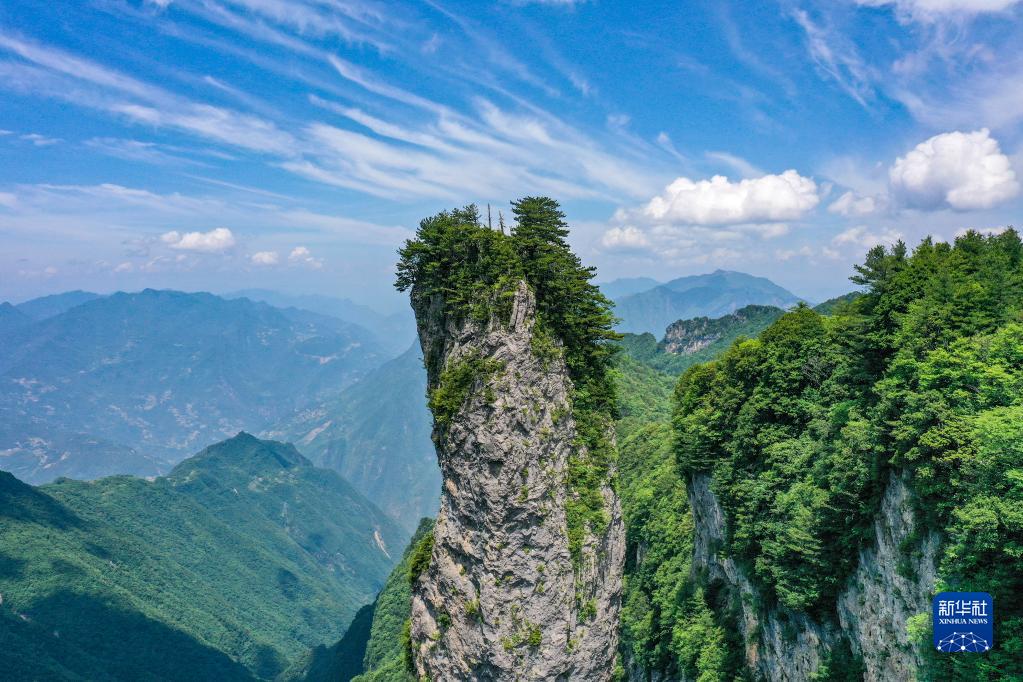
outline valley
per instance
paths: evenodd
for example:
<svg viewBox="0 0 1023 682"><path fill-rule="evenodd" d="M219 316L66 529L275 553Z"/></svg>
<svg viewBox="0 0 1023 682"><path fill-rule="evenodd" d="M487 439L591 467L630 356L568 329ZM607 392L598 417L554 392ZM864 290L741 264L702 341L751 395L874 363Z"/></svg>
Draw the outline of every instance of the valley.
<svg viewBox="0 0 1023 682"><path fill-rule="evenodd" d="M523 459L520 491L494 528L512 529L506 539L469 551L464 531L446 521L447 554L437 554L435 516L441 478L432 441L453 432L478 443L495 424L488 403L506 392L536 391L540 379L500 384L510 360L518 377L564 353L539 332L491 325L455 334L456 345L438 334L450 324L419 307L433 375L429 383L418 344L389 359L369 331L317 313L173 292L142 293L257 317L253 328L227 317L193 343L216 347L213 339L274 323L299 341L257 352L280 353L311 398L296 390L290 407L262 420L264 441L243 432L174 465L104 438L126 437L121 426L67 443L61 477L37 488L3 473L0 523L3 665L53 679L130 679L145 671L156 679L178 679L168 661L188 650L191 678L406 682L417 657L444 645L446 653L429 664L464 670L466 652L497 644L491 666L576 666L546 650L547 635L561 630L527 602L559 593L550 570L562 553L570 581L585 579L573 558L620 512L623 535L617 613L579 596L593 588L574 588L575 624L604 614L620 639L615 662L593 668L594 679L663 680L724 679L745 675L794 680L999 679L1015 670L1013 641L989 657L991 668L935 657L923 643L928 597L939 584L1015 591L1019 572L995 568L1015 551L1013 470L1016 331L1004 292L959 299L947 276L966 292L1004 281L996 268L1014 268L1015 233L996 238L967 235L952 251L870 252L858 278L864 290L811 307L750 304L720 315L675 320L661 335L624 333L608 370L613 378L616 488L621 511L589 513L587 464L553 459L536 471ZM60 329L74 320L93 330L97 296L60 311L59 296L42 307L56 316L37 321L9 305L5 334L32 349L60 348L61 332L26 331L50 319L44 330ZM998 491L996 536L965 535L955 519L992 499L949 464L975 456L986 483ZM534 523L515 530L515 519L536 500L565 500L566 547L538 539ZM446 466L441 519L470 503L449 494L482 484L492 473L465 470L453 459ZM302 369L306 344L340 343L349 335L347 362ZM448 645L448 636L487 619L496 633L470 645ZM914 310L947 310L942 352ZM131 394L143 379L100 372L107 395ZM549 421L534 411L521 417L551 439L561 409L552 403ZM180 345L176 306L160 306L171 349ZM121 343L132 358L131 333L92 333L102 349ZM938 471L955 487L955 503L944 502L931 490ZM474 354L484 349L502 359L492 379L475 379L490 366ZM514 321L535 305L520 292L507 310ZM58 413L51 400L32 402L39 425ZM1005 633L1016 627L1015 602L1002 598ZM960 415L952 422L935 419L920 400ZM463 523L496 509L479 497ZM896 323L875 313L880 305L903 306ZM928 440L950 428L969 428L960 440ZM110 632L109 649L86 643L94 631ZM416 597L427 574L447 586ZM68 386L67 395L97 386L89 371L79 372L85 387ZM26 368L30 351L23 350L3 366ZM111 668L106 662L126 647L138 652ZM921 293L903 283L930 277L935 284ZM469 576L475 596L451 598ZM630 291L651 284L642 280L607 285ZM957 264L973 251L991 265ZM440 346L469 360L444 361ZM429 574L435 562L463 567ZM929 264L943 258L958 276ZM949 387L972 385L978 398ZM870 636L880 628L890 633L882 643ZM454 231L471 214L454 214ZM478 302L461 309L473 320ZM979 582L964 583L964 565Z"/></svg>

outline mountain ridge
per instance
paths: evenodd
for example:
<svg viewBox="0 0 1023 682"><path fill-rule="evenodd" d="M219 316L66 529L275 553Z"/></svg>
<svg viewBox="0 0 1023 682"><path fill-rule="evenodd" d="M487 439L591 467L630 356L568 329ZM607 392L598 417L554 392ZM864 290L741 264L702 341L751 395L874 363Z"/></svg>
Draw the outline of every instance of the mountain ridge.
<svg viewBox="0 0 1023 682"><path fill-rule="evenodd" d="M621 319L616 328L621 332L638 333L653 333L658 339L670 324L678 320L700 317L717 318L750 304L787 308L800 302L800 298L766 278L720 269L706 274L680 277L647 290L615 299L615 315Z"/></svg>
<svg viewBox="0 0 1023 682"><path fill-rule="evenodd" d="M215 679L271 679L312 646L335 642L360 605L372 600L394 565L393 557L409 536L334 472L315 468L289 444L260 440L244 433L208 447L167 475L150 481L121 475L86 483L64 479L36 488L0 471L0 540L5 570L0 571L0 635L20 645L0 647L0 663L14 670L62 669L86 679L188 679L204 670ZM178 673L179 656L191 652L196 659ZM137 643L137 649L119 649L121 641Z"/></svg>
<svg viewBox="0 0 1023 682"><path fill-rule="evenodd" d="M357 326L299 309L282 309L245 300L228 300L209 294L147 289L137 293L120 292L81 303L62 313L4 334L5 354L0 357L0 464L30 482L41 482L72 473L93 477L114 473L159 474L203 443L243 430L259 431L312 402L335 394L384 359L373 334Z"/></svg>

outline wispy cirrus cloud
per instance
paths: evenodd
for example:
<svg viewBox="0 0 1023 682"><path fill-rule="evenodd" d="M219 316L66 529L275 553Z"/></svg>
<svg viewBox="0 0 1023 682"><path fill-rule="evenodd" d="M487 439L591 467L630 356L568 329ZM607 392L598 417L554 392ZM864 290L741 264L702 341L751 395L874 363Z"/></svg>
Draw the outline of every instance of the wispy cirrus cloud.
<svg viewBox="0 0 1023 682"><path fill-rule="evenodd" d="M602 148L596 141L547 112L514 113L480 97L469 115L383 81L332 54L326 58L340 76L380 100L401 103L428 114L413 125L311 95L310 103L344 119L346 125L318 122L273 121L254 114L189 99L76 56L0 32L0 46L25 61L4 65L8 72L21 72L18 82L43 94L101 110L148 128L175 130L216 144L266 155L273 165L310 180L392 199L408 197L461 198L468 191L483 198L538 191L554 192L564 197L637 197L650 190L655 176L638 161ZM137 142L101 143L109 153L157 161L174 158L150 144ZM545 161L554 156L561 161L555 167Z"/></svg>
<svg viewBox="0 0 1023 682"><path fill-rule="evenodd" d="M855 0L857 4L872 7L891 7L900 19L907 21L917 21L932 22L951 17L968 17L981 14L1002 12L1019 4L1020 0Z"/></svg>
<svg viewBox="0 0 1023 682"><path fill-rule="evenodd" d="M874 96L874 83L876 76L860 56L854 44L840 33L827 28L813 19L808 12L802 9L795 9L792 14L795 21L804 31L808 52L817 66L821 70L844 90L846 94L865 107Z"/></svg>

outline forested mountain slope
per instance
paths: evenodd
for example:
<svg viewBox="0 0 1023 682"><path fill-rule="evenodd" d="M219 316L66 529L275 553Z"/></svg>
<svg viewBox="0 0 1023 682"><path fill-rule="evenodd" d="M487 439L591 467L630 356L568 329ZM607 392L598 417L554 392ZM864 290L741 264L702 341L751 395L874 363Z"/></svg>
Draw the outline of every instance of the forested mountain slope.
<svg viewBox="0 0 1023 682"><path fill-rule="evenodd" d="M143 680L270 679L313 646L336 641L357 610L377 594L408 536L333 471L316 469L291 446L240 434L181 463L167 476L150 481L121 475L87 483L64 479L35 489L0 471L0 674L9 679Z"/></svg>
<svg viewBox="0 0 1023 682"><path fill-rule="evenodd" d="M427 559L434 523L432 519L424 518L420 522L399 563L388 578L386 584L372 604L359 611L343 638L333 646L317 648L285 673L278 682L350 682L414 682L414 677L409 670L407 658L411 604L411 577L414 563L420 564Z"/></svg>
<svg viewBox="0 0 1023 682"><path fill-rule="evenodd" d="M417 342L402 355L374 369L335 396L299 411L263 434L267 437L293 442L319 466L336 470L365 495L412 532L421 517L435 515L438 507L441 481L436 454L431 437L431 416L425 403L426 376Z"/></svg>
<svg viewBox="0 0 1023 682"><path fill-rule="evenodd" d="M786 314L755 339L739 342L714 361L688 369L676 389L673 426L656 423L621 436L622 495L630 542L629 585L623 619L623 644L634 679L663 674L669 679L731 679L737 675L759 675L772 679L997 680L1023 677L1023 477L1023 246L1014 230L993 237L969 232L952 245L925 241L910 254L904 246L871 249L854 280L865 293L834 308L827 318L804 306ZM930 645L930 597L938 590L988 591L995 597L997 646L985 655L936 654Z"/></svg>

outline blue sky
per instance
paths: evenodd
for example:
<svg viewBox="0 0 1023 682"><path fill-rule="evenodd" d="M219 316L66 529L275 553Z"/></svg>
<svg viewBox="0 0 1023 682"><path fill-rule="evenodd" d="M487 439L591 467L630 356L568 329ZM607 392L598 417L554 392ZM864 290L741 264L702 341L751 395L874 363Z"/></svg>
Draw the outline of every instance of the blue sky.
<svg viewBox="0 0 1023 682"><path fill-rule="evenodd" d="M505 211L515 197L543 192L561 200L573 226L572 243L603 280L640 274L665 279L724 267L768 276L802 296L817 300L846 291L851 267L870 245L905 238L911 245L927 233L946 240L965 227L990 230L1019 222L1023 165L1023 4L1018 0L789 0L777 2L345 2L341 0L102 0L45 4L7 0L0 7L0 297L15 300L75 287L104 291L152 286L227 291L254 286L346 296L380 305L397 303L389 290L395 250L424 215L471 201Z"/></svg>

